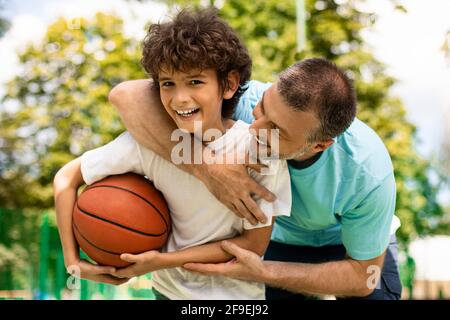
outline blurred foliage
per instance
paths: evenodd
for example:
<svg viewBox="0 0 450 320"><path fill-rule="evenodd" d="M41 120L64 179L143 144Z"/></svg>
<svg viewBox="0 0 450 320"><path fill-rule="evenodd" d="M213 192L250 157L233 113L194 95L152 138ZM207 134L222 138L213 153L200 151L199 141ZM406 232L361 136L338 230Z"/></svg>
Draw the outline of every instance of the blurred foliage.
<svg viewBox="0 0 450 320"><path fill-rule="evenodd" d="M37 274L39 243L39 232L40 218L38 212L27 210L23 211L17 210L6 210L0 208L0 290L7 288L26 289L32 280L37 278ZM37 230L34 232L29 232L32 230Z"/></svg>
<svg viewBox="0 0 450 320"><path fill-rule="evenodd" d="M38 288L38 265L43 262L39 246L43 240L39 233L42 228L42 209L53 207L52 194L52 180L57 170L70 160L88 150L108 142L124 129L118 116L107 100L108 91L116 84L125 80L145 77L139 64L140 52L138 41L123 36L123 23L119 18L99 13L91 22L84 19L60 19L48 27L48 31L40 44L30 46L19 54L21 72L8 83L0 110L0 288L24 289ZM47 275L53 280L58 270L56 260L61 250L53 216L50 227L51 250L47 253L48 264ZM49 282L48 287L55 287L55 283Z"/></svg>
<svg viewBox="0 0 450 320"><path fill-rule="evenodd" d="M108 91L116 84L125 80L145 77L139 64L140 54L138 41L123 37L123 23L119 18L99 13L93 21L82 19L65 20L61 18L49 27L44 39L39 45L29 47L19 55L21 66L21 73L7 84L7 91L0 110L0 202L2 207L27 208L48 208L52 206L52 179L59 168L74 157L80 155L85 151L106 143L118 135L124 129L115 109L110 106L107 100Z"/></svg>
<svg viewBox="0 0 450 320"><path fill-rule="evenodd" d="M296 12L295 1L265 0L242 1L236 0L214 1L169 0L174 11L183 6L198 6L212 4L220 5L220 15L233 27L238 30L249 50L254 62L253 79L265 81L273 81L277 73L304 57L323 57L333 61L342 68L348 71L348 75L354 80L359 104L358 118L365 122L379 134L389 151L394 165L397 184L397 202L396 213L403 224L397 235L402 244L417 236L436 232L442 216L444 212L436 200L437 184L432 184L429 177L433 170L428 161L418 156L414 148L416 128L406 118L406 111L400 99L392 95L390 91L396 80L387 74L384 65L374 57L369 46L363 41L362 32L369 30L376 22L377 16L373 13L363 10L365 0L320 0L306 0L306 26L307 48L302 54L296 53ZM394 11L407 12L396 0L391 1Z"/></svg>

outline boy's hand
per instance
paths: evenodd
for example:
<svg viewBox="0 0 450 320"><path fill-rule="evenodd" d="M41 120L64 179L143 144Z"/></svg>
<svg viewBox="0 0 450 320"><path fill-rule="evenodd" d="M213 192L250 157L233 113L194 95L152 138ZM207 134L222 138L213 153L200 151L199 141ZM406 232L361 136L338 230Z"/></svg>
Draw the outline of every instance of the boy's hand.
<svg viewBox="0 0 450 320"><path fill-rule="evenodd" d="M162 259L158 259L163 255L157 250L153 250L140 254L136 255L130 254L122 254L120 258L125 261L129 262L133 264L127 267L118 269L111 274L118 278L131 278L136 276L140 276L150 272L165 268L166 266L162 263Z"/></svg>
<svg viewBox="0 0 450 320"><path fill-rule="evenodd" d="M79 270L73 275L79 275L80 278L93 281L98 282L114 285L120 285L127 282L130 279L126 278L122 278L120 279L112 275L117 270L113 267L107 266L101 266L93 264L85 260L81 259L76 263L70 264L69 267L75 267Z"/></svg>

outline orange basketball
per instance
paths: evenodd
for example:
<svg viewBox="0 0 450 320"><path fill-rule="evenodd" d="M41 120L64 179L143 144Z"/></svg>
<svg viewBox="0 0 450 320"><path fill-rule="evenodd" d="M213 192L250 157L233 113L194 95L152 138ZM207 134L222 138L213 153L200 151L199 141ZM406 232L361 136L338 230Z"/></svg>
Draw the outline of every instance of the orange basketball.
<svg viewBox="0 0 450 320"><path fill-rule="evenodd" d="M82 250L92 259L101 265L108 265L118 267L124 267L130 264L120 259L122 253L138 254L151 250L160 249L166 243L170 229L170 217L167 205L162 195L153 185L150 181L142 176L132 173L128 173L120 175L110 176L85 188L78 198L74 208L73 217L73 228L76 239Z"/></svg>

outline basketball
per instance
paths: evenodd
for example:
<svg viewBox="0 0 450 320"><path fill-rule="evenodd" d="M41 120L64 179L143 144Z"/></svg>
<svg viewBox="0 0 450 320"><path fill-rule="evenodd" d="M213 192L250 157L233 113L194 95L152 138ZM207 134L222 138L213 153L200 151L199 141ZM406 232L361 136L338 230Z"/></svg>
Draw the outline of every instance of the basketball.
<svg viewBox="0 0 450 320"><path fill-rule="evenodd" d="M76 239L81 249L92 259L99 264L120 267L124 267L131 264L120 259L122 253L140 254L147 251L160 249L166 243L170 229L170 217L168 208L164 197L154 186L152 182L142 176L132 173L110 176L85 188L76 201L73 214L73 228Z"/></svg>

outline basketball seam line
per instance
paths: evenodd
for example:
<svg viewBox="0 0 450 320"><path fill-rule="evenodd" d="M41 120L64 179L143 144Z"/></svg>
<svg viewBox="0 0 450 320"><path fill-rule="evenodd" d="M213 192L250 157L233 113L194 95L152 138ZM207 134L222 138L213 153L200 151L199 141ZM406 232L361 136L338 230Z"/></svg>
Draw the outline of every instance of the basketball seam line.
<svg viewBox="0 0 450 320"><path fill-rule="evenodd" d="M168 232L169 228L168 222L158 208L146 199L137 193L136 193L133 191L126 188L115 186L107 185L103 185L91 186L93 185L86 187L86 191L87 189L102 188L100 187L109 188L113 188L129 192L134 195L138 197L155 209L160 216L164 222L166 229L165 233L166 232Z"/></svg>
<svg viewBox="0 0 450 320"><path fill-rule="evenodd" d="M91 245L95 248L102 251L107 253L110 254L118 256L122 255L120 254L122 253L118 253L110 251L109 251L100 247L96 245L90 241L82 234L74 222L73 225L74 227L78 233L87 243Z"/></svg>
<svg viewBox="0 0 450 320"><path fill-rule="evenodd" d="M163 231L165 232L155 234L147 233L137 230L131 228L120 224L116 222L108 220L104 218L98 216L92 213L86 211L79 207L78 202L77 203L77 207L80 211L80 212L84 214L92 217L96 219L98 219L107 223L112 224L125 229L132 232L139 234L144 236L153 237L164 235L167 231Z"/></svg>

